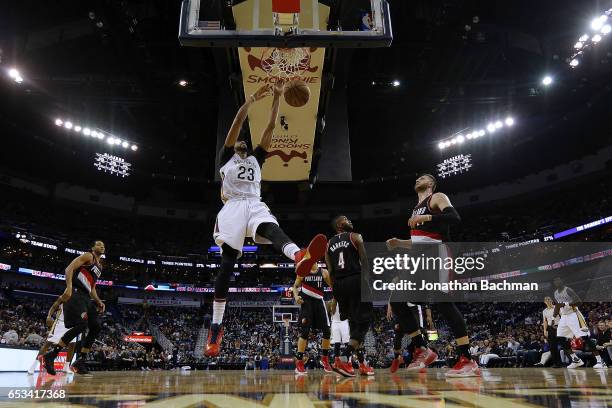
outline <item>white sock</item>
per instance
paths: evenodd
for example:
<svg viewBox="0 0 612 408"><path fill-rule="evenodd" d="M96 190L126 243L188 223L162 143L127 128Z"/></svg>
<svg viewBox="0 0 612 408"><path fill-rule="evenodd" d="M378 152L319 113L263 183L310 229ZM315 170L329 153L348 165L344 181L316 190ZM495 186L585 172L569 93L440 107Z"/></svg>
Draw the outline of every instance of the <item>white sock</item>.
<svg viewBox="0 0 612 408"><path fill-rule="evenodd" d="M571 353L570 355L572 358L572 360L577 361L575 360L580 360L576 354L575 353Z"/></svg>
<svg viewBox="0 0 612 408"><path fill-rule="evenodd" d="M38 367L40 363L38 359L36 359L32 364L30 368L30 371L35 371L37 367Z"/></svg>
<svg viewBox="0 0 612 408"><path fill-rule="evenodd" d="M226 302L225 300L222 301L214 300L213 305L213 312L212 323L215 324L220 324L222 323Z"/></svg>
<svg viewBox="0 0 612 408"><path fill-rule="evenodd" d="M301 250L300 249L295 243L294 243L293 242L286 244L283 248L283 252L285 256L294 261L295 261L295 253Z"/></svg>

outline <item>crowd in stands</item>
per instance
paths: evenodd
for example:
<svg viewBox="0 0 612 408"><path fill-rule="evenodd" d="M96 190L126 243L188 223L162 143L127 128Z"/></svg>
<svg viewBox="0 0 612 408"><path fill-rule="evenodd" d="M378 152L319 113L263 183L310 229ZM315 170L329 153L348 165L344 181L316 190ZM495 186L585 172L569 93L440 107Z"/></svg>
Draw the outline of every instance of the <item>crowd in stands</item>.
<svg viewBox="0 0 612 408"><path fill-rule="evenodd" d="M196 350L200 329L210 323L210 304L198 308L176 307L160 307L109 303L106 313L102 318L103 330L92 351L92 368L121 370L130 369L148 370L153 369L166 369L187 366L200 369L276 367L280 362L282 335L280 324L272 322L270 308L228 308L224 322L225 331L222 352L218 358L209 359ZM532 366L539 363L543 354L551 350L543 334L542 319L543 303L466 303L458 305L468 321L472 344L471 352L483 366ZM16 295L0 289L0 345L38 348L46 337L45 316L54 298L48 296ZM393 357L393 321L386 318L386 308L380 307L375 310L372 328L366 337L366 352L371 365L378 368L388 367ZM438 352L440 365L451 365L456 357L455 345L444 319L438 316L434 305L432 311L439 339L430 342L430 346ZM612 331L612 303L585 303L581 308L593 337L601 331L596 325L601 322ZM124 336L135 331L150 335L152 326L158 327L175 347L166 351L158 344L146 345L125 342ZM307 352L307 367L314 368L319 366L321 335L314 331L309 342ZM292 324L289 338L294 346L299 334L298 325ZM411 356L405 346L404 361L410 361ZM605 353L604 360L612 365L609 354Z"/></svg>

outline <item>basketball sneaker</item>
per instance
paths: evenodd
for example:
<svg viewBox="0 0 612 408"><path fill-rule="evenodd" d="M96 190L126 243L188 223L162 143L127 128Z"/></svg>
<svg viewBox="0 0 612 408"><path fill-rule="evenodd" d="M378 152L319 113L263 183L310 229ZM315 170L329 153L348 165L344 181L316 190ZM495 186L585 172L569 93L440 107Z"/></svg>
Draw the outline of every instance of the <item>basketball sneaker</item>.
<svg viewBox="0 0 612 408"><path fill-rule="evenodd" d="M575 369L580 367L584 365L584 361L578 358L572 360L572 364L571 362L567 367L569 369Z"/></svg>
<svg viewBox="0 0 612 408"><path fill-rule="evenodd" d="M322 234L318 234L313 238L308 247L299 251L295 254L296 274L302 277L308 276L312 271L318 261L324 256L327 245L327 238Z"/></svg>
<svg viewBox="0 0 612 408"><path fill-rule="evenodd" d="M349 362L345 362L341 361L339 357L336 357L335 360L333 367L333 370L338 373L346 377L355 377L355 373L351 363Z"/></svg>
<svg viewBox="0 0 612 408"><path fill-rule="evenodd" d="M48 374L53 376L57 374L54 368L54 364L55 358L56 358L58 353L53 349L43 355L43 357L44 367Z"/></svg>
<svg viewBox="0 0 612 408"><path fill-rule="evenodd" d="M88 371L86 367L85 360L81 359L77 359L70 367L71 371L74 373L85 376L91 375L89 371Z"/></svg>
<svg viewBox="0 0 612 408"><path fill-rule="evenodd" d="M593 369L606 369L608 368L606 364L602 362L597 362L593 367Z"/></svg>
<svg viewBox="0 0 612 408"><path fill-rule="evenodd" d="M305 368L304 361L300 359L297 359L295 363L296 368L295 369L295 373L299 375L306 375L307 373L306 369Z"/></svg>
<svg viewBox="0 0 612 408"><path fill-rule="evenodd" d="M392 361L391 367L390 368L390 372L393 373L397 372L403 360L401 356L397 357L399 358L394 358Z"/></svg>
<svg viewBox="0 0 612 408"><path fill-rule="evenodd" d="M446 377L473 377L481 375L481 371L476 362L462 355L452 369L446 372Z"/></svg>
<svg viewBox="0 0 612 408"><path fill-rule="evenodd" d="M206 347L204 353L208 357L217 357L220 351L221 342L224 331L222 325L216 324L212 324L208 332L208 335Z"/></svg>
<svg viewBox="0 0 612 408"><path fill-rule="evenodd" d="M365 362L359 364L359 372L361 375L370 376L374 376L374 369L371 367L365 364Z"/></svg>
<svg viewBox="0 0 612 408"><path fill-rule="evenodd" d="M327 355L323 355L322 357L321 355L321 363L323 367L323 370L327 373L333 372L333 370L329 362L329 358Z"/></svg>
<svg viewBox="0 0 612 408"><path fill-rule="evenodd" d="M414 354L413 361L405 368L410 371L423 369L433 363L437 359L438 355L432 350L428 348L424 349L420 348L416 348Z"/></svg>

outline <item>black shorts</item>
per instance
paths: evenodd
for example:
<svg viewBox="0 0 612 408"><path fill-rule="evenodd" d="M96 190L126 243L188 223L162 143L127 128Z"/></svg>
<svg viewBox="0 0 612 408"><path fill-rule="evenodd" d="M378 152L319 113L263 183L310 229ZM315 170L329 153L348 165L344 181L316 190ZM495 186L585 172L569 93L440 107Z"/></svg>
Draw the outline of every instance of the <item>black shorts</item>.
<svg viewBox="0 0 612 408"><path fill-rule="evenodd" d="M334 282L333 291L334 297L338 303L340 310L340 319L355 323L362 323L371 322L373 318L373 306L372 302L361 302L361 274L354 274L341 278L337 278Z"/></svg>
<svg viewBox="0 0 612 408"><path fill-rule="evenodd" d="M300 312L300 323L302 327L306 326L312 328L310 329L323 330L330 327L330 323L326 307L323 299L314 298L304 294L300 295L304 301L301 305Z"/></svg>
<svg viewBox="0 0 612 408"><path fill-rule="evenodd" d="M64 319L65 327L69 329L79 324L84 321L87 321L88 311L90 304L90 295L83 289L73 287L72 297L63 305Z"/></svg>

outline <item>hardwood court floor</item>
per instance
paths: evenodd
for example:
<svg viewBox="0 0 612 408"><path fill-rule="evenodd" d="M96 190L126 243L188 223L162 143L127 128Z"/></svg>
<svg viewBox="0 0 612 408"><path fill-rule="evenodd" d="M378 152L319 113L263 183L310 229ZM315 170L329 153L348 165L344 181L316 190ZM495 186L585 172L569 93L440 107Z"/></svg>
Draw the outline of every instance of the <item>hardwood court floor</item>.
<svg viewBox="0 0 612 408"><path fill-rule="evenodd" d="M386 370L378 370L374 378L359 377L347 379L318 371L299 377L288 371L204 371L96 372L92 377L35 375L29 377L24 373L0 373L0 407L32 406L41 407L87 406L92 407L203 407L236 408L289 407L293 408L312 407L365 407L370 406L451 408L456 407L578 407L612 407L612 392L608 386L608 371L598 372L592 369L569 370L524 368L520 369L484 369L482 378L446 379L443 370L432 369L424 373L409 373L401 370L394 376ZM6 393L9 387L65 390L68 396L62 401L38 400L7 400Z"/></svg>

